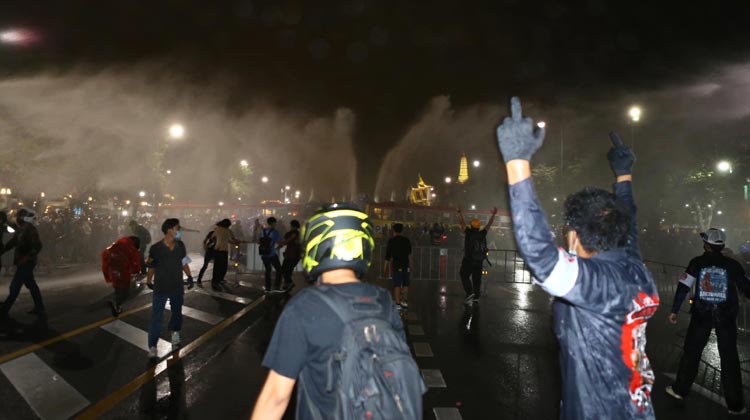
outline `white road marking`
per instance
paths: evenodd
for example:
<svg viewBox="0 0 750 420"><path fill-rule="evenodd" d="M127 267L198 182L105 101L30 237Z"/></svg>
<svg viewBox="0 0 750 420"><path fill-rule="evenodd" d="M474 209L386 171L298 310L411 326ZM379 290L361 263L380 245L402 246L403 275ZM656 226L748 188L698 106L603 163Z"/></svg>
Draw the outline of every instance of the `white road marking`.
<svg viewBox="0 0 750 420"><path fill-rule="evenodd" d="M421 342L414 342L413 345L415 353L417 357L432 357L434 356L430 346L429 343Z"/></svg>
<svg viewBox="0 0 750 420"><path fill-rule="evenodd" d="M148 350L148 333L136 327L119 320L116 320L108 324L103 325L101 328L147 352ZM172 347L170 343L160 338L157 344L157 354L162 357L168 354L172 351Z"/></svg>
<svg viewBox="0 0 750 420"><path fill-rule="evenodd" d="M709 390L694 383L691 388L692 391L708 399L713 402L718 404L727 409L726 403L723 397ZM673 380L676 380L676 375L672 373L663 374Z"/></svg>
<svg viewBox="0 0 750 420"><path fill-rule="evenodd" d="M440 370L436 369L422 369L421 372L426 385L430 388L447 388L447 386Z"/></svg>
<svg viewBox="0 0 750 420"><path fill-rule="evenodd" d="M90 405L89 401L61 377L41 359L35 353L30 353L0 365L0 370L7 378L35 413L43 420L63 420L69 418L84 408ZM12 413L4 413L8 416Z"/></svg>
<svg viewBox="0 0 750 420"><path fill-rule="evenodd" d="M210 313L182 305L182 314L185 316L207 323L211 325L215 325L219 323L224 320L224 318ZM171 310L171 306L169 302L166 305L166 309Z"/></svg>
<svg viewBox="0 0 750 420"><path fill-rule="evenodd" d="M211 289L203 288L194 289L197 293L201 293L207 295L221 298L230 301L240 303L245 305L250 304L252 300L225 292L215 291Z"/></svg>
<svg viewBox="0 0 750 420"><path fill-rule="evenodd" d="M413 336L424 336L425 334L424 330L423 329L420 325L413 324L408 326L408 330L410 335Z"/></svg>
<svg viewBox="0 0 750 420"><path fill-rule="evenodd" d="M457 408L433 408L433 412L435 416L436 420L462 420L462 416Z"/></svg>

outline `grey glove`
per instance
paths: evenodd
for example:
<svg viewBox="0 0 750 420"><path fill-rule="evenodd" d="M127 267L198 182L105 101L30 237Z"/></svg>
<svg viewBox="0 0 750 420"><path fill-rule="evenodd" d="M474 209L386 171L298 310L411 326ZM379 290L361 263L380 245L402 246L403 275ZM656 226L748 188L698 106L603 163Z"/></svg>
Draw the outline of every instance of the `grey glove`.
<svg viewBox="0 0 750 420"><path fill-rule="evenodd" d="M505 118L503 122L497 129L498 146L506 163L514 159L530 160L531 156L540 148L543 143L545 132L544 128L540 127L535 127L531 118L522 118L522 111L520 101L518 97L511 97L511 118Z"/></svg>
<svg viewBox="0 0 750 420"><path fill-rule="evenodd" d="M630 148L623 143L618 134L614 132L610 132L609 136L614 146L608 151L607 156L610 163L610 166L616 176L628 175L632 173L632 167L636 159L635 155Z"/></svg>

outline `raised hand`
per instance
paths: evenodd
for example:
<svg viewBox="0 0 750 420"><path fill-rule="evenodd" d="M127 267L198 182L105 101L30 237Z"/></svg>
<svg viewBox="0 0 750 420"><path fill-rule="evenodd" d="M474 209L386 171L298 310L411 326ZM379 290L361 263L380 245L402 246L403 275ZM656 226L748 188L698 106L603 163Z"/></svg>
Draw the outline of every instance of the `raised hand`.
<svg viewBox="0 0 750 420"><path fill-rule="evenodd" d="M531 118L523 118L520 100L518 97L511 97L511 117L505 118L503 122L497 129L497 134L498 146L506 163L512 160L520 159L528 161L536 151L540 148L543 143L545 132L544 128L540 127L535 127Z"/></svg>
<svg viewBox="0 0 750 420"><path fill-rule="evenodd" d="M616 176L630 175L632 172L632 167L635 162L636 158L634 154L630 148L624 144L618 134L613 131L609 133L610 138L614 146L608 151L607 156L610 163L610 166Z"/></svg>

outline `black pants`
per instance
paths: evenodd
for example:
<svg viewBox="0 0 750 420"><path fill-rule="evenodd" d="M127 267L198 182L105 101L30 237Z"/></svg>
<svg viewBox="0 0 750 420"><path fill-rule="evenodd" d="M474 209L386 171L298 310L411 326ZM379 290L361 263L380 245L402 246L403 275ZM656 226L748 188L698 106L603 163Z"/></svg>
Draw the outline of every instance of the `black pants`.
<svg viewBox="0 0 750 420"><path fill-rule="evenodd" d="M30 261L22 264L17 264L17 269L11 281L9 289L9 294L4 303L0 309L0 318L7 315L15 302L21 290L22 285L27 287L30 291L34 304L35 309L40 310L44 310L44 306L39 288L35 280L33 271L37 262Z"/></svg>
<svg viewBox="0 0 750 420"><path fill-rule="evenodd" d="M127 287L117 288L117 286L114 290L114 302L117 307L119 307L129 299L130 293L130 287L125 288Z"/></svg>
<svg viewBox="0 0 750 420"><path fill-rule="evenodd" d="M197 280L199 282L201 282L209 263L211 263L215 258L215 254L214 256L215 251L212 249L208 249L205 253L202 267L199 272L199 274Z"/></svg>
<svg viewBox="0 0 750 420"><path fill-rule="evenodd" d="M470 258L464 257L460 267L460 275L463 287L467 296L472 293L478 298L481 294L481 285L483 266L483 261L477 261Z"/></svg>
<svg viewBox="0 0 750 420"><path fill-rule="evenodd" d="M693 314L685 337L684 352L679 364L676 380L673 386L674 391L683 396L687 394L697 375L701 356L704 348L708 341L712 328L715 328L721 363L721 379L727 406L730 410L740 410L744 407L742 381L737 346L737 336L736 313L728 314L732 316L715 316L711 312Z"/></svg>
<svg viewBox="0 0 750 420"><path fill-rule="evenodd" d="M223 281L228 269L228 251L214 251L214 261L212 283L213 286L217 286Z"/></svg>
<svg viewBox="0 0 750 420"><path fill-rule="evenodd" d="M299 258L293 259L295 258L287 258L285 257L281 267L281 271L284 281L284 285L289 286L292 282L292 277L294 269L299 262Z"/></svg>
<svg viewBox="0 0 750 420"><path fill-rule="evenodd" d="M271 290L271 275L272 267L276 272L275 280L273 285L276 290L280 287L281 275L281 267L280 262L278 256L274 255L269 257L261 257L265 268L265 286L266 290Z"/></svg>

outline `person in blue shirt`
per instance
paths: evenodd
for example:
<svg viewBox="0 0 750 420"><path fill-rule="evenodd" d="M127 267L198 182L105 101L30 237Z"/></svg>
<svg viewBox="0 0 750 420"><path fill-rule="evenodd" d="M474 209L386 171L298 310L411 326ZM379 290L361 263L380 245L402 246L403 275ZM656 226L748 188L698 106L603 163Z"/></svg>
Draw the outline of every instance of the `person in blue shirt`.
<svg viewBox="0 0 750 420"><path fill-rule="evenodd" d="M658 308L659 298L652 276L643 263L638 247L631 169L636 157L614 132L610 134L613 144L607 156L616 178L614 193L589 187L571 195L565 200L564 235L567 251L557 247L535 192L531 177L530 158L541 147L544 137L544 127L534 125L531 118L523 118L519 99L515 96L511 101L511 117L505 119L497 130L498 145L506 164L515 237L521 254L534 277L534 282L555 298L553 305L554 331L560 346L560 362L562 373L562 398L559 415L563 419L654 419L651 397L654 374L645 351L647 322Z"/></svg>
<svg viewBox="0 0 750 420"><path fill-rule="evenodd" d="M265 268L265 285L264 289L265 293L275 292L282 292L280 286L282 275L281 266L277 251L277 244L281 238L280 234L276 229L277 220L274 216L267 219L267 227L262 230L259 239L259 245L261 258ZM272 270L275 270L275 278L272 288L271 277Z"/></svg>

